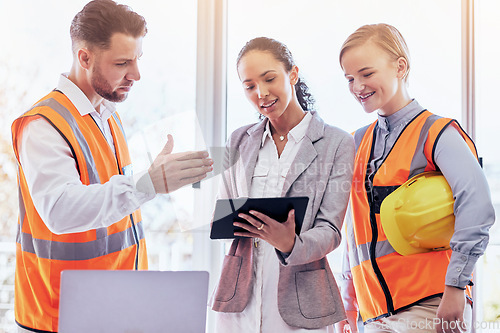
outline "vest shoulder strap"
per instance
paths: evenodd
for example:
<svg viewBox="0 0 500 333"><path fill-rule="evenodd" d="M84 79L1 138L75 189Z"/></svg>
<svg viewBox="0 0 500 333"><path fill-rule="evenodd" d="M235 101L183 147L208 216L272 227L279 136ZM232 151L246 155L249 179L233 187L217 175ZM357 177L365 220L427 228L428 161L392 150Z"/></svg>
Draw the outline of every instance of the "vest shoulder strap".
<svg viewBox="0 0 500 333"><path fill-rule="evenodd" d="M365 134L369 127L373 125L373 123L368 125L367 125L355 131L354 136L355 146L355 150L356 152Z"/></svg>

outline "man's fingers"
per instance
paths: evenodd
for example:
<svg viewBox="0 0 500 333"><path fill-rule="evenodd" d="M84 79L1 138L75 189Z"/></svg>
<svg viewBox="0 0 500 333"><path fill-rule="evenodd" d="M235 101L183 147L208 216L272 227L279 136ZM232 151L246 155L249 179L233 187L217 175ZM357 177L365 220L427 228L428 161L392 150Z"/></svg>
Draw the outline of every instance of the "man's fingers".
<svg viewBox="0 0 500 333"><path fill-rule="evenodd" d="M204 166L200 167L192 168L181 170L178 172L177 177L180 180L188 179L192 178L194 179L201 176L205 177L207 173L212 171L214 167L210 166Z"/></svg>
<svg viewBox="0 0 500 333"><path fill-rule="evenodd" d="M167 136L167 142L164 147L161 153L165 154L169 154L172 152L174 145L173 135L169 134Z"/></svg>
<svg viewBox="0 0 500 333"><path fill-rule="evenodd" d="M183 178L179 180L180 187L190 184L200 181L206 177L206 173L202 173L202 174L192 177Z"/></svg>
<svg viewBox="0 0 500 333"><path fill-rule="evenodd" d="M196 159L203 159L208 157L209 155L207 151L191 151L187 152L177 153L174 155L176 160L181 161L191 160Z"/></svg>
<svg viewBox="0 0 500 333"><path fill-rule="evenodd" d="M205 175L213 169L211 166L204 166L202 167L196 168L192 168L184 170L179 171L175 177L169 177L168 176L167 181L173 181L181 183L185 185L194 182L201 180L207 176Z"/></svg>
<svg viewBox="0 0 500 333"><path fill-rule="evenodd" d="M169 159L163 160L158 160L155 166L159 167L163 165L168 176L171 176L177 174L177 178L193 177L196 176L202 172L209 172L213 170L213 159L204 158L202 159L193 159L181 161L175 159L173 160ZM196 172L192 174L184 173L180 176L178 175L184 171L193 170Z"/></svg>
<svg viewBox="0 0 500 333"><path fill-rule="evenodd" d="M206 166L208 167L213 165L213 160L208 158L205 158L201 159L180 160L176 161L178 170L184 170L188 169L204 167Z"/></svg>
<svg viewBox="0 0 500 333"><path fill-rule="evenodd" d="M170 193L189 184L191 184L200 181L206 177L206 173L201 173L203 174L192 177L182 178L183 179L175 178L176 179L169 178L164 185L165 189L166 187L166 192L160 192L163 193ZM156 190L156 186L155 184L155 188Z"/></svg>
<svg viewBox="0 0 500 333"><path fill-rule="evenodd" d="M160 156L167 155L171 154L172 151L174 146L174 143L172 135L168 134L167 137L167 142L164 146L163 148L157 156L155 160L155 162L157 161Z"/></svg>

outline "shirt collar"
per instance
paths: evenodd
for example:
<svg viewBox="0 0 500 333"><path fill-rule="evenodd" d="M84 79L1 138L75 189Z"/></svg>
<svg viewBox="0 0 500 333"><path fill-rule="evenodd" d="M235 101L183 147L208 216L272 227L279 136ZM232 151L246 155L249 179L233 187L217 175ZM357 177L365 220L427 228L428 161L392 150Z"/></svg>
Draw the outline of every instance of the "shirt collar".
<svg viewBox="0 0 500 333"><path fill-rule="evenodd" d="M99 114L93 106L85 94L81 91L79 87L70 80L68 78L69 73L62 73L57 86L57 90L61 91L72 103L76 108L79 112L82 117L86 115L94 112ZM107 120L115 112L116 108L115 103L103 99L103 102L101 103L100 116L103 120Z"/></svg>
<svg viewBox="0 0 500 333"><path fill-rule="evenodd" d="M288 140L292 139L297 143L301 141L306 134L308 128L312 118L311 112L306 112L302 120L293 128L289 131L288 136ZM270 128L270 122L267 120L264 133L263 134L261 142L261 147L264 146L266 139L272 139L272 134Z"/></svg>
<svg viewBox="0 0 500 333"><path fill-rule="evenodd" d="M393 114L389 116L384 116L378 115L378 125L380 129L390 132L395 128L403 124L406 124L412 119L419 113L424 110L414 98L410 103L398 111Z"/></svg>

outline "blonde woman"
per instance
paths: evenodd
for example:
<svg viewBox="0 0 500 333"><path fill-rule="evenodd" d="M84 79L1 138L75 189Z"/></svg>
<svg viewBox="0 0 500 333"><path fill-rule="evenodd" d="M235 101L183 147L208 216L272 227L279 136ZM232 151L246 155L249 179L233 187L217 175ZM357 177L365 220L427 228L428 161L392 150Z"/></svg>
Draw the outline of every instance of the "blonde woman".
<svg viewBox="0 0 500 333"><path fill-rule="evenodd" d="M365 332L454 332L471 326L471 302L468 288L475 263L488 244L488 231L495 218L487 183L478 161L474 144L456 121L432 114L411 97L406 86L410 69L409 51L403 37L395 27L385 24L363 25L349 36L342 46L339 59L350 91L366 113L377 112L377 121L356 131L354 135L356 148L355 166L351 194L352 220L347 227L349 260L349 268L345 271L342 290L349 321L342 322L341 331L357 331L356 322L358 309L365 324ZM455 230L448 251L437 251L403 256L397 253L388 242L380 223L380 205L384 198L415 174L433 170L441 171L451 187L454 196Z"/></svg>

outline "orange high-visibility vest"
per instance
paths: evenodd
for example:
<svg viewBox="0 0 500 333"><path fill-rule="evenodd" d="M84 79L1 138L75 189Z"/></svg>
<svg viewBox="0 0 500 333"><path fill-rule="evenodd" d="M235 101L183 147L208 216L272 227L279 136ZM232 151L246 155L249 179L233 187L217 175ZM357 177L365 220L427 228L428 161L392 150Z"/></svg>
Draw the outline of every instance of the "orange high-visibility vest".
<svg viewBox="0 0 500 333"><path fill-rule="evenodd" d="M116 156L113 152L99 128L90 115L81 116L77 109L64 94L58 91L53 91L39 101L30 110L14 121L12 126L13 146L18 162L19 201L20 211L17 236L15 287L15 317L19 325L29 330L55 332L58 328L59 293L61 271L68 269L147 269L147 257L144 233L139 210L106 228L100 228L84 232L56 235L50 231L40 217L34 206L19 159L18 146L24 128L33 119L44 118L58 131L70 147L82 183L86 185L106 183L113 175L123 174L127 175L131 174L131 164L126 141L120 119L115 113L108 121L115 145Z"/></svg>
<svg viewBox="0 0 500 333"><path fill-rule="evenodd" d="M377 121L355 132L356 152L352 190L351 191L352 227L346 228L350 263L357 300L362 318L365 323L394 314L415 304L420 301L440 295L444 292L445 277L451 254L451 250L403 256L397 253L389 243L380 222L380 206L384 198L410 178L425 171L438 170L434 158L435 147L442 132L448 125L455 126L477 159L477 153L473 142L454 120L440 117L424 110L412 119L399 136L388 155L376 171L372 179L368 180L367 169L371 158Z"/></svg>

